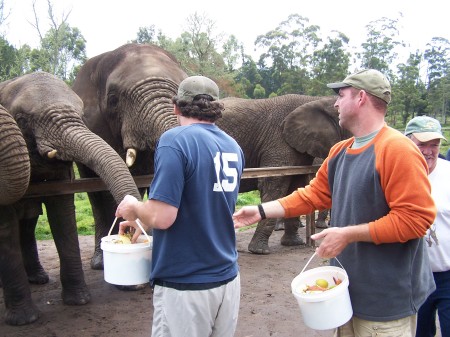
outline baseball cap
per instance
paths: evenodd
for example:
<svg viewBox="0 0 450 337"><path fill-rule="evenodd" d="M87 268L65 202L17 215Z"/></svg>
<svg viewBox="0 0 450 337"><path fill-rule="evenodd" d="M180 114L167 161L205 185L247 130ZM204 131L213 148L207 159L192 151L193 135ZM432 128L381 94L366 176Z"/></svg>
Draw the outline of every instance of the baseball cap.
<svg viewBox="0 0 450 337"><path fill-rule="evenodd" d="M389 104L391 97L391 87L389 82L383 74L377 70L373 69L366 69L357 72L348 76L341 82L327 84L327 87L331 88L338 94L340 88L348 87L352 87L363 90L375 96L380 98Z"/></svg>
<svg viewBox="0 0 450 337"><path fill-rule="evenodd" d="M405 135L411 134L421 142L427 142L434 139L442 139L446 140L442 133L441 128L439 121L433 118L426 116L418 116L408 121L405 131Z"/></svg>
<svg viewBox="0 0 450 337"><path fill-rule="evenodd" d="M177 94L178 98L184 100L188 101L192 101L196 96L202 94L211 96L215 100L219 100L219 89L216 83L210 79L206 77L202 76L192 76L183 80L179 85Z"/></svg>

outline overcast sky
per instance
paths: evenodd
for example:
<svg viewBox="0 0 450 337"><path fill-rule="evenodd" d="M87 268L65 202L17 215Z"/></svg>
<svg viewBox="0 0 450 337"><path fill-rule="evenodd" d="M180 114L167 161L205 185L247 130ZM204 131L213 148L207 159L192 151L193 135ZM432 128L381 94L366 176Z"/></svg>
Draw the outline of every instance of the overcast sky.
<svg viewBox="0 0 450 337"><path fill-rule="evenodd" d="M70 26L79 28L87 41L87 56L91 57L106 51L114 49L136 37L139 28L153 25L167 36L173 39L179 36L186 26L186 18L193 13L203 14L216 23L216 33L233 34L244 44L247 53L252 54L255 39L258 35L262 35L275 28L291 14L298 14L309 19L310 24L320 25L323 38L328 37L331 30L341 31L349 37L352 45L359 45L367 33L365 26L370 22L384 17L395 19L400 17L399 11L403 14L400 24L402 39L411 44L411 52L418 48L423 50L432 37L439 36L450 40L450 31L448 21L448 11L443 8L445 0L382 0L374 1L346 0L340 1L318 0L305 1L285 0L266 1L232 0L217 1L205 0L170 1L156 0L127 0L123 1L103 0L51 0L54 4L54 13L57 18L70 11L68 22ZM10 15L3 30L7 40L17 47L26 44L37 47L37 32L28 22L34 22L32 7L32 0L4 0L6 11L11 10ZM41 28L44 33L50 27L47 19L47 0L35 0L39 10L38 15L41 21Z"/></svg>

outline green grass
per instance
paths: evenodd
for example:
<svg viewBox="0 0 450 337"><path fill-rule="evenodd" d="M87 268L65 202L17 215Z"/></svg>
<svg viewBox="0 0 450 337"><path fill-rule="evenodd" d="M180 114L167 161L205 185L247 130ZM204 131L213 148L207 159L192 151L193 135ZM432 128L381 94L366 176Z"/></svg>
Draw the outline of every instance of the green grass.
<svg viewBox="0 0 450 337"><path fill-rule="evenodd" d="M87 193L76 193L75 196L76 219L78 231L80 235L94 235L94 222L91 208ZM47 218L47 213L44 206L43 208L43 214L39 217L38 222L36 229L36 236L37 240L43 240L52 239L52 236L49 224Z"/></svg>

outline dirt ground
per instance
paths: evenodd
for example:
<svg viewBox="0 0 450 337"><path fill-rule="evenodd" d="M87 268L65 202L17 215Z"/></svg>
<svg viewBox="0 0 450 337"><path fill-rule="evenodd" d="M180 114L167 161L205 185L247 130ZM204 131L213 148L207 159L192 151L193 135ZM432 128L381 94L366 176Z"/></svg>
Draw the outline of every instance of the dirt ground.
<svg viewBox="0 0 450 337"><path fill-rule="evenodd" d="M122 291L104 281L102 271L91 270L89 264L94 245L94 236L80 236L80 244L86 281L91 293L91 302L83 306L68 306L63 304L60 296L61 290L59 278L59 261L53 241L39 241L39 250L41 261L50 276L50 282L45 285L32 285L32 297L41 312L39 320L30 325L18 327L10 327L0 320L0 337L23 337L27 336L54 337L97 337L104 336L133 337L150 336L152 317L152 294L150 286L138 291ZM235 337L255 337L278 336L282 337L305 336L317 337L324 336L332 336L331 331L315 331L305 326L296 300L291 292L290 285L292 280L301 270L313 253L313 248L304 246L286 247L280 245L281 230L274 232L269 241L273 254L263 256L248 253L247 247L254 230L237 233L237 242L241 275L241 304L237 329ZM309 266L314 267L321 263L320 258L314 258ZM4 316L4 302L0 298L0 317ZM301 228L300 232L304 239L305 228Z"/></svg>
<svg viewBox="0 0 450 337"><path fill-rule="evenodd" d="M53 241L39 241L39 250L42 264L50 276L50 282L45 285L32 285L32 297L41 312L39 320L30 325L18 327L10 327L0 320L0 337L23 337L27 336L52 337L137 337L150 336L152 317L152 292L150 287L137 291L122 291L104 281L102 271L91 270L89 264L94 245L94 236L80 236L80 244L86 281L91 293L91 302L83 306L68 306L63 304L60 296L61 290L59 278L59 261ZM305 326L296 300L291 292L290 284L293 278L298 275L314 252L313 248L305 246L285 247L280 245L281 231L274 232L269 241L272 251L270 255L263 256L252 254L246 248L253 234L253 230L238 233L237 242L241 275L241 303L238 323L235 337L267 337L271 336L288 337L300 336L317 337L332 337L332 330L313 330ZM307 269L317 267L324 261L316 257L311 262ZM0 317L4 316L4 302L0 298ZM300 233L305 240L305 228L300 228Z"/></svg>

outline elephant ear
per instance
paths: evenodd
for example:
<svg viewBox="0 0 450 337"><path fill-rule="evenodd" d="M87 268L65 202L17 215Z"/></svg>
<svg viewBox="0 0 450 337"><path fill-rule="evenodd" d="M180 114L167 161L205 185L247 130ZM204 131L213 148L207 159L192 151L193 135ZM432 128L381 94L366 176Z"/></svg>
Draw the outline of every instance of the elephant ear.
<svg viewBox="0 0 450 337"><path fill-rule="evenodd" d="M311 102L306 103L300 106L293 111L283 120L282 129L283 138L288 144L299 152L308 154L314 157L322 158L326 158L331 147L340 140L350 137L350 134L339 126L339 121L337 109L334 106L336 99L335 95L328 97L323 97Z"/></svg>

